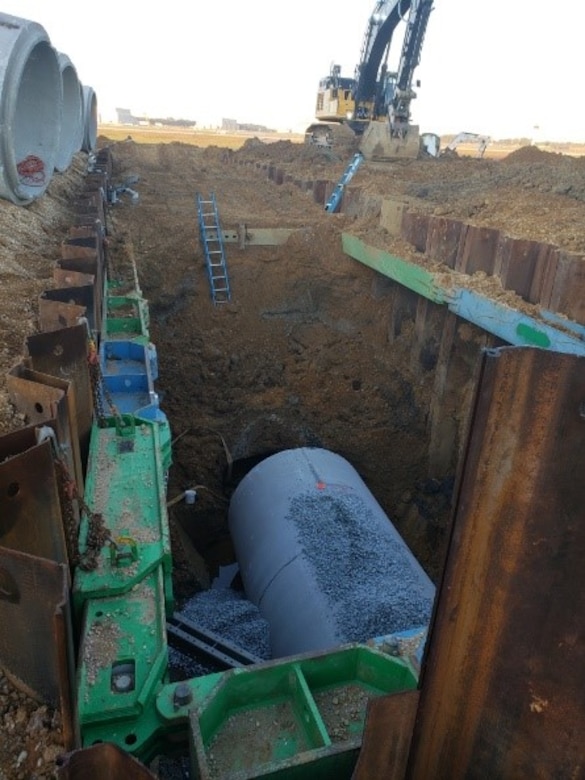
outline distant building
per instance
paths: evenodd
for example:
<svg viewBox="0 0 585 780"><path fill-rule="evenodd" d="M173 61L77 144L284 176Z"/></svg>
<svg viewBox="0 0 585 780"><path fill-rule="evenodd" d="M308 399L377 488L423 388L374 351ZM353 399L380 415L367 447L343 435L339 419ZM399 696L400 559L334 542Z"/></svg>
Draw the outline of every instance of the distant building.
<svg viewBox="0 0 585 780"><path fill-rule="evenodd" d="M122 108L116 108L117 120L119 124L134 125L139 124L139 119L133 116L130 109Z"/></svg>
<svg viewBox="0 0 585 780"><path fill-rule="evenodd" d="M187 119L181 119L139 116L134 116L130 109L122 108L116 108L117 118L118 123L128 125L143 125L166 126L189 127L194 127L196 124L195 120Z"/></svg>
<svg viewBox="0 0 585 780"><path fill-rule="evenodd" d="M239 123L234 119L222 118L221 130L232 133L240 131L245 132L250 132L271 133L276 131L274 130L262 125L246 123Z"/></svg>

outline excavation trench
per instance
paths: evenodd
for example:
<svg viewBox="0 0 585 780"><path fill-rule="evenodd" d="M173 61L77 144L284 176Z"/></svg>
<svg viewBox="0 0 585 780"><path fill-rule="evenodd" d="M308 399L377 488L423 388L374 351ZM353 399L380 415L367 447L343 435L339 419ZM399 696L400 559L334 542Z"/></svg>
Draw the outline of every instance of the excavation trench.
<svg viewBox="0 0 585 780"><path fill-rule="evenodd" d="M350 258L342 250L341 231L375 229L376 217L365 212L357 223L346 215L331 216L295 185L276 185L247 167L234 165L217 150L190 150L180 146L137 150L131 141L116 148L119 178L136 171L143 176L139 209L123 204L113 218L121 246L132 251L151 314L150 335L158 350L160 401L173 429L173 463L169 476L170 520L173 540L175 592L181 606L196 593L208 590L222 568L233 563L235 554L228 530L228 510L232 494L249 469L266 457L293 448L318 447L337 454L350 463L435 584L441 573L448 531L451 498L462 427L471 394L481 339L472 327L454 337L464 345L455 361L440 352L445 326L445 311L431 303L423 312L418 296ZM233 301L214 307L198 236L194 192L215 192L223 228L294 228L287 242L278 246L225 245ZM455 390L441 436L440 414L431 414L437 382L446 360L452 363L449 376ZM197 501L189 504L179 498L186 489L196 489ZM445 438L445 449L440 458L430 456L431 449ZM180 167L181 179L171 176ZM142 170L132 167L139 160Z"/></svg>
<svg viewBox="0 0 585 780"><path fill-rule="evenodd" d="M227 504L243 476L260 460L291 447L318 446L340 454L353 465L435 583L440 578L449 524L449 507L482 345L494 344L478 329L359 264L341 252L341 231L351 232L370 244L392 249L392 242L368 210L368 196L379 204L380 196L417 198L415 206L459 219L478 214L483 222L535 240L556 242L567 251L582 252L583 240L573 225L582 224L583 178L581 162L528 147L500 164L458 160L430 168L421 163L376 172L363 168L359 182L364 197L353 201L360 216L326 215L308 191L297 186L296 178L337 179L342 165L310 159L292 144L255 144L242 155L178 145L136 144L130 141L113 144L117 181L135 173L140 176L138 207L122 201L109 213L108 257L110 278L118 278L117 258L132 254L151 314L150 336L159 353L161 409L170 417L174 439L169 499L196 485L198 500L191 506L180 500L170 508L178 603L207 586L234 556L227 530ZM0 252L2 279L2 368L5 375L21 358L24 339L38 330L37 296L51 285L51 268L73 216L71 197L82 185L86 162L77 157L66 175L53 179L46 195L26 210L4 203L4 244ZM285 247L227 247L234 303L218 309L212 306L197 234L194 193L216 192L224 227L296 228ZM7 715L10 734L0 744L1 761L15 761L32 739L30 729L12 729ZM0 429L8 433L26 422L10 403L4 384L0 396ZM295 175L280 171L279 185L257 166L263 157L273 167L286 163ZM14 712L15 695L0 676L0 702L4 713ZM43 717L43 741L34 734L35 750L58 731ZM207 612L221 601L209 587Z"/></svg>
<svg viewBox="0 0 585 780"><path fill-rule="evenodd" d="M309 248L293 240L283 247L232 250L231 264L236 298L235 303L215 310L207 300L202 277L194 267L190 277L180 279L171 313L168 292L160 299L148 275L141 276L153 312L152 336L159 349L161 404L169 416L175 439L169 487L171 498L192 486L198 491L195 504L175 503L171 509L171 520L183 543L176 549L177 593L184 598L199 587L207 587L222 567L235 559L227 527L227 510L232 493L251 468L272 454L296 447L322 447L337 453L351 463L432 578L441 567L453 479L452 472L429 476L427 420L435 361L429 357L441 334L429 338L415 361L411 352L412 321L403 320L398 338L388 332L393 290L342 254L335 236L326 231L324 237L315 232L311 241L320 245L323 264L313 262ZM205 308L205 327L194 311ZM196 291L192 297L184 293L190 288Z"/></svg>

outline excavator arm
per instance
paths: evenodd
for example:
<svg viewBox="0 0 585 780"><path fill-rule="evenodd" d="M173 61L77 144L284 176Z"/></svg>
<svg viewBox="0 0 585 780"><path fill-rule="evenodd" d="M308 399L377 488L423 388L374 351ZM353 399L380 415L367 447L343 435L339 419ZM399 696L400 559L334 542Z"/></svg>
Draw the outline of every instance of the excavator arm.
<svg viewBox="0 0 585 780"><path fill-rule="evenodd" d="M356 108L355 119L371 119L384 112L384 102L385 78L387 71L387 62L393 34L402 17L410 8L410 0L378 0L374 9L369 19L364 38L359 63L356 68L354 97Z"/></svg>
<svg viewBox="0 0 585 780"><path fill-rule="evenodd" d="M410 119L410 104L415 95L412 86L414 72L420 61L420 57L433 0L378 0L368 23L355 76L356 86L354 91L355 109L354 120L360 121L377 118L388 113L392 136L401 138L407 131ZM387 62L393 35L399 23L404 20L406 25L397 73L388 73ZM359 130L356 123L354 129Z"/></svg>
<svg viewBox="0 0 585 780"><path fill-rule="evenodd" d="M422 46L432 6L433 0L411 0L410 7L393 96L388 105L388 111L391 134L395 137L403 137L408 130L410 119L410 102L416 95L412 88L414 70L419 65Z"/></svg>

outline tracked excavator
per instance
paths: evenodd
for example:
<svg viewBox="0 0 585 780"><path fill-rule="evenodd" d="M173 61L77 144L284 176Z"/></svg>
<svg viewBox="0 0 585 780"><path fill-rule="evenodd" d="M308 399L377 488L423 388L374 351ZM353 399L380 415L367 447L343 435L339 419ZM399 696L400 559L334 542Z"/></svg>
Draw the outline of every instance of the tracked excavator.
<svg viewBox="0 0 585 780"><path fill-rule="evenodd" d="M476 133L464 131L458 134L441 152L441 156L448 156L456 153L456 150L459 145L467 143L477 143L477 156L482 159L491 140L490 136L481 135Z"/></svg>
<svg viewBox="0 0 585 780"><path fill-rule="evenodd" d="M369 19L358 64L353 78L342 77L340 65L332 65L329 75L319 82L315 115L318 121L308 127L305 136L306 143L334 148L344 141L357 140L361 152L366 159L377 160L393 159L397 157L418 157L420 147L419 128L411 123L410 103L417 96L413 89L413 74L420 60L421 50L433 0L378 0ZM403 42L398 67L395 72L388 69L388 59L393 36L401 22L405 22Z"/></svg>

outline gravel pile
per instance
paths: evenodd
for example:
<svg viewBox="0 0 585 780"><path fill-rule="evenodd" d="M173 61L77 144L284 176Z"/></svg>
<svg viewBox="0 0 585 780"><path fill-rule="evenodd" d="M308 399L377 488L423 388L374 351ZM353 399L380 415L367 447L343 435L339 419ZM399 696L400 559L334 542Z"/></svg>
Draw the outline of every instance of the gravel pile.
<svg viewBox="0 0 585 780"><path fill-rule="evenodd" d="M261 616L257 608L240 593L229 588L212 588L195 595L184 604L179 614L195 623L199 628L211 631L236 645L241 649L253 654L265 661L270 658L269 625ZM185 679L211 673L218 670L209 664L193 659L170 647L169 652L169 662L174 671L174 676L180 676Z"/></svg>
<svg viewBox="0 0 585 780"><path fill-rule="evenodd" d="M428 578L412 558L404 542L395 533L381 534L379 524L373 521L372 510L355 494L315 495L315 492L292 499L287 520L296 526L302 554L314 572L315 581L329 605L337 630L340 643L359 642L414 627L427 625L430 619L435 591Z"/></svg>
<svg viewBox="0 0 585 780"><path fill-rule="evenodd" d="M38 703L13 686L0 670L0 780L48 780L55 777L57 756L65 752L59 713L44 705Z"/></svg>

